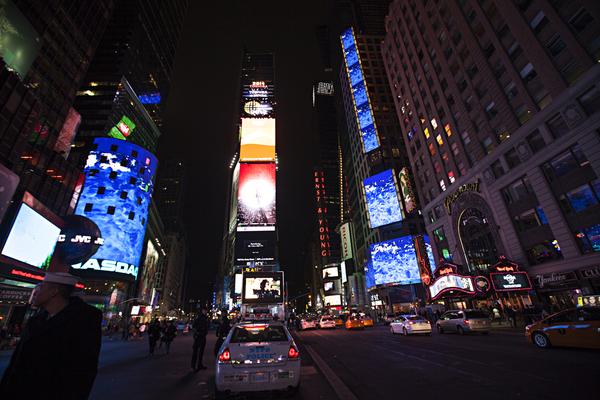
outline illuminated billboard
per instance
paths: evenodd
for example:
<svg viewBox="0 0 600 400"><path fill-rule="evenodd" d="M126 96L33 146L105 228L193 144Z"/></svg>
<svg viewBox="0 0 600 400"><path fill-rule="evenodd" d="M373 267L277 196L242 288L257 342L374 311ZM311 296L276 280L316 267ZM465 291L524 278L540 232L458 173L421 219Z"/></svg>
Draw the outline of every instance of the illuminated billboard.
<svg viewBox="0 0 600 400"><path fill-rule="evenodd" d="M269 273L263 272L258 272L254 273L243 273L243 280L242 303L260 303L264 304L283 303L283 272L273 272Z"/></svg>
<svg viewBox="0 0 600 400"><path fill-rule="evenodd" d="M148 240L147 243L146 254L140 279L140 287L138 296L146 303L151 304L152 302L152 290L156 283L156 276L158 267L159 255L152 241Z"/></svg>
<svg viewBox="0 0 600 400"><path fill-rule="evenodd" d="M275 230L276 214L276 176L275 163L261 163L257 164L241 164L240 169L238 189L238 231L250 231Z"/></svg>
<svg viewBox="0 0 600 400"><path fill-rule="evenodd" d="M409 172L408 168L404 167L399 173L399 177L401 192L404 203L404 210L407 215L416 209L416 198L414 194L410 180Z"/></svg>
<svg viewBox="0 0 600 400"><path fill-rule="evenodd" d="M364 185L365 197L369 218L371 228L376 228L380 226L402 221L402 213L397 186L393 170L388 170L372 176L364 180L363 185Z"/></svg>
<svg viewBox="0 0 600 400"><path fill-rule="evenodd" d="M336 306L341 306L342 302L341 299L341 295L326 295L324 299L324 302L325 306L331 306L329 307Z"/></svg>
<svg viewBox="0 0 600 400"><path fill-rule="evenodd" d="M277 241L275 231L265 232L255 232L250 231L246 232L238 232L236 236L235 249L235 266L263 266L275 264Z"/></svg>
<svg viewBox="0 0 600 400"><path fill-rule="evenodd" d="M232 184L229 212L230 210L229 223L229 232L234 232L237 222L237 210L238 202L237 204L238 189L240 166L239 161L235 167L233 173Z"/></svg>
<svg viewBox="0 0 600 400"><path fill-rule="evenodd" d="M323 277L323 279L338 278L339 276L339 271L337 266L333 266L333 267L324 268L322 271Z"/></svg>
<svg viewBox="0 0 600 400"><path fill-rule="evenodd" d="M371 262L367 271L367 280L369 287L376 285L393 283L400 284L413 284L421 282L418 262L412 235L398 238L370 245Z"/></svg>
<svg viewBox="0 0 600 400"><path fill-rule="evenodd" d="M240 161L275 161L275 118L242 118L241 134Z"/></svg>
<svg viewBox="0 0 600 400"><path fill-rule="evenodd" d="M256 100L252 99L254 100L249 100L244 102L243 107L243 111L247 116L254 117L264 117L271 116L273 112L273 106L269 102L265 101Z"/></svg>
<svg viewBox="0 0 600 400"><path fill-rule="evenodd" d="M135 280L138 274L138 267L143 246L149 208L153 187L153 181L157 165L157 158L145 149L129 142L110 138L96 138L93 149L89 154L84 168L85 182L74 213L87 217L97 224L105 240L104 244L92 258L83 264L76 264L71 267L84 275L94 275L109 278Z"/></svg>
<svg viewBox="0 0 600 400"><path fill-rule="evenodd" d="M136 125L131 119L124 115L121 118L114 127L112 127L108 134L108 136L118 139L122 140L126 140L132 134L136 127Z"/></svg>
<svg viewBox="0 0 600 400"><path fill-rule="evenodd" d="M20 205L10 231L1 251L2 256L4 256L24 264L46 270L48 269L61 229L62 221L32 197L29 193L25 193L23 201Z"/></svg>
<svg viewBox="0 0 600 400"><path fill-rule="evenodd" d="M11 0L0 1L0 56L9 68L17 72L21 78L25 77L31 65L37 56L41 45L40 37L28 20Z"/></svg>
<svg viewBox="0 0 600 400"><path fill-rule="evenodd" d="M347 75L353 100L355 113L362 140L363 147L363 151L367 153L379 147L380 145L375 121L370 102L367 88L357 47L353 28L349 28L340 36L343 51Z"/></svg>
<svg viewBox="0 0 600 400"><path fill-rule="evenodd" d="M160 104L161 100L161 96L159 92L152 92L148 93L140 94L138 97L141 104Z"/></svg>
<svg viewBox="0 0 600 400"><path fill-rule="evenodd" d="M352 243L351 234L351 227L350 222L346 222L340 226L341 251L341 259L344 260L352 259L353 257Z"/></svg>

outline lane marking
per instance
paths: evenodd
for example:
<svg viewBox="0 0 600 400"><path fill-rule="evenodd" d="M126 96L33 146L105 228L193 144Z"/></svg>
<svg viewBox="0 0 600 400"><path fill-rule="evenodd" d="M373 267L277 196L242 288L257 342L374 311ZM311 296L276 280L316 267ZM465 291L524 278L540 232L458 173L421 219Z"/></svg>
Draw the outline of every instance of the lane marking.
<svg viewBox="0 0 600 400"><path fill-rule="evenodd" d="M311 345L304 344L304 348L308 351L311 357L323 374L332 388L333 388L336 394L340 400L359 400L327 364L317 353L316 351L312 349Z"/></svg>

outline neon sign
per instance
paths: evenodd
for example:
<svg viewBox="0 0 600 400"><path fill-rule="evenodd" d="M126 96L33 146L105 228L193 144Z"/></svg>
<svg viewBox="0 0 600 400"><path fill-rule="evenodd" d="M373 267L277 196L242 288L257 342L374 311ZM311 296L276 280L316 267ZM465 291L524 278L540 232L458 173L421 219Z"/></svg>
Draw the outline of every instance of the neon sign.
<svg viewBox="0 0 600 400"><path fill-rule="evenodd" d="M329 234L329 228L326 214L327 212L327 205L325 201L326 192L325 187L324 171L314 171L314 184L317 207L317 215L319 232L320 250L321 257L327 257L331 256L331 250Z"/></svg>

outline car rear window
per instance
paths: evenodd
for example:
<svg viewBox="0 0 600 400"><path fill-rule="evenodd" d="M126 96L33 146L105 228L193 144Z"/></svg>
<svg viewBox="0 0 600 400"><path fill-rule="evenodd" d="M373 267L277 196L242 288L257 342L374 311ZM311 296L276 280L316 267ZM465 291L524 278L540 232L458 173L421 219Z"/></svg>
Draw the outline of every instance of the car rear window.
<svg viewBox="0 0 600 400"><path fill-rule="evenodd" d="M408 320L412 320L415 321L419 320L423 320L425 319L419 316L411 316L407 317Z"/></svg>
<svg viewBox="0 0 600 400"><path fill-rule="evenodd" d="M465 314L466 314L466 318L489 318L489 316L486 312L480 311L466 311Z"/></svg>
<svg viewBox="0 0 600 400"><path fill-rule="evenodd" d="M322 321L332 321L332 318L330 317L322 317Z"/></svg>
<svg viewBox="0 0 600 400"><path fill-rule="evenodd" d="M260 326L252 326L236 327L232 335L230 342L233 343L266 342L281 342L288 341L288 339L284 329L282 326L268 326L262 325Z"/></svg>

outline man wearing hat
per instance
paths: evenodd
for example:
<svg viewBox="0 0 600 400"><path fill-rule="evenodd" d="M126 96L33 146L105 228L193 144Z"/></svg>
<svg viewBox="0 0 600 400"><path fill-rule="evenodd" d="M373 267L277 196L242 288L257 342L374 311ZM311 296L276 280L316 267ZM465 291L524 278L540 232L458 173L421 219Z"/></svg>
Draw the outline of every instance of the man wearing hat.
<svg viewBox="0 0 600 400"><path fill-rule="evenodd" d="M79 297L71 297L77 282L76 276L61 272L47 272L43 281L34 290L32 297L32 305L40 309L36 315L29 319L0 384L0 399L30 398L47 399L87 399L97 373L98 360L101 342L101 327L102 313L97 309L85 303Z"/></svg>

